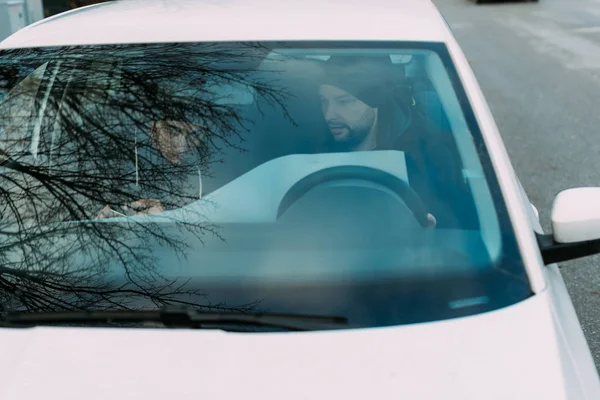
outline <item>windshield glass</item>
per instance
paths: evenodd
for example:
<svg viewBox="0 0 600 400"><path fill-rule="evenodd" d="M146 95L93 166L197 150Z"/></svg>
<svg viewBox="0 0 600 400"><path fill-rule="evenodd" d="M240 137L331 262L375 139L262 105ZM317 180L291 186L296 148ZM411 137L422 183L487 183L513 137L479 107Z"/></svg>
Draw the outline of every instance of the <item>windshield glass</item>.
<svg viewBox="0 0 600 400"><path fill-rule="evenodd" d="M204 310L343 315L357 326L382 326L445 319L493 310L525 299L531 291L480 132L444 45L433 43L293 43L200 43L88 46L4 50L0 59L0 310L35 311L150 309L178 303Z"/></svg>

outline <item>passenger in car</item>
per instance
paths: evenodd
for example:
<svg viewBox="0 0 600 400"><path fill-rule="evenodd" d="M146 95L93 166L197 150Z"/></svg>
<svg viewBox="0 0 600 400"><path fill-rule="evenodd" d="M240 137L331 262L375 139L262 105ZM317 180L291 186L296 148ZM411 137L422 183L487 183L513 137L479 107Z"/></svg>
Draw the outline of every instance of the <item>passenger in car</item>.
<svg viewBox="0 0 600 400"><path fill-rule="evenodd" d="M451 151L444 141L452 136L451 132L444 133L435 132L426 112L417 104L405 79L394 67L389 56L365 57L333 56L325 63L325 77L318 89L323 115L329 132L316 147L318 152L360 151L393 149L405 152L411 185L431 209L432 214L441 216L443 224L451 224L451 213L449 205L455 193L459 168Z"/></svg>
<svg viewBox="0 0 600 400"><path fill-rule="evenodd" d="M108 204L98 213L97 218L118 217L124 213L131 214L149 214L161 212L167 209L175 208L183 206L202 197L202 178L199 163L193 161L198 159L192 147L196 144L193 124L184 121L162 120L151 123L150 144L154 151L143 150L139 156L136 148L136 190L132 193L139 193L140 199L123 205L121 210L116 210ZM143 172L149 171L149 175Z"/></svg>

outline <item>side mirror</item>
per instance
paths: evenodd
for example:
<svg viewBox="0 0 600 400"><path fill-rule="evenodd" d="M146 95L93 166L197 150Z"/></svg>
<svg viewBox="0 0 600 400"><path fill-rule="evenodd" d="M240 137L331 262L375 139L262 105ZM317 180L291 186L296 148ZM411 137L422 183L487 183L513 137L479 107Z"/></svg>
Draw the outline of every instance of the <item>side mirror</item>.
<svg viewBox="0 0 600 400"><path fill-rule="evenodd" d="M552 209L551 216L553 235L538 235L538 240L544 261L547 264L583 257L594 254L600 253L600 187L587 187L570 189L560 192L555 198Z"/></svg>
<svg viewBox="0 0 600 400"><path fill-rule="evenodd" d="M572 243L600 239L600 188L594 187L587 187L585 188L576 188L563 191L556 196L553 205L551 217L554 238L557 243Z"/></svg>

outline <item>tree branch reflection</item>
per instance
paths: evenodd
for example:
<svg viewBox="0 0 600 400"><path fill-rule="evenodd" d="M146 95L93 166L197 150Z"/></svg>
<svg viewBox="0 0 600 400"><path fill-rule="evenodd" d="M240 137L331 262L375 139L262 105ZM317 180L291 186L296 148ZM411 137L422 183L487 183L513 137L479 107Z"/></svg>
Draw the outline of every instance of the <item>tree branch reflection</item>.
<svg viewBox="0 0 600 400"><path fill-rule="evenodd" d="M133 309L178 304L204 309L244 311L254 308L257 303L236 305L212 304L209 295L190 283L190 278L166 274L157 252L168 250L182 260L208 236L222 239L219 226L200 215L192 222L181 220L164 223L132 218L115 223L99 217L131 215L137 213L176 209L188 205L223 184L223 179L213 183L214 171L226 164L225 154L244 154L254 120L247 116L249 110L260 115L266 107L276 107L286 115L285 100L289 95L274 75L268 77L256 75L256 67L267 50L256 43L230 47L219 45L162 44L155 45L9 50L3 55L11 62L0 65L0 266L0 310L48 311L94 309Z"/></svg>

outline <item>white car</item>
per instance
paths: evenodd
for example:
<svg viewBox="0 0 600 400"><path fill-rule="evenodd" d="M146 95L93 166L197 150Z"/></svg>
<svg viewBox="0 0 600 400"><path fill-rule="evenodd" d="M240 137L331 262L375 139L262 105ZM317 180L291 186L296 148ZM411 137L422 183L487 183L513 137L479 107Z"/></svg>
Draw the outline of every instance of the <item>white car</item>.
<svg viewBox="0 0 600 400"><path fill-rule="evenodd" d="M537 215L515 175L488 106L463 53L435 6L426 0L319 1L246 0L242 1L126 0L80 8L30 25L0 43L0 345L1 399L210 398L303 399L307 398L384 399L600 399L600 379L556 262L600 252L600 188L577 188L558 194L552 212L553 235L543 234Z"/></svg>
<svg viewBox="0 0 600 400"><path fill-rule="evenodd" d="M500 0L475 0L473 1L477 4L491 3L492 2L497 3L501 3L506 1ZM533 2L539 2L539 0L528 0L526 1Z"/></svg>

